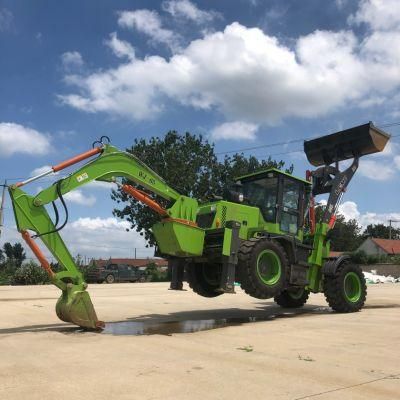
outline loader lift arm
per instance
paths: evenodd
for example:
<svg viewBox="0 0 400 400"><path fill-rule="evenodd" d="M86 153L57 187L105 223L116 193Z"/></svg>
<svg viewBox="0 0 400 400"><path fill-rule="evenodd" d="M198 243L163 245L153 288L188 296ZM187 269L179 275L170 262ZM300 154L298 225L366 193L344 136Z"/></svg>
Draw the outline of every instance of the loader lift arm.
<svg viewBox="0 0 400 400"><path fill-rule="evenodd" d="M71 322L82 327L94 329L101 328L102 323L98 320L88 293L86 291L87 285L72 256L60 235L57 226L58 216L54 224L47 211L45 206L59 199L63 201L63 195L91 182L95 181L116 182L121 178L147 189L173 203L172 207L166 210L153 201L149 195L135 188L129 184L119 184L120 188L150 206L163 217L182 220L194 224L197 206L197 200L181 195L169 186L161 177L133 155L119 150L109 144L100 143L100 146L89 151L57 165L46 173L9 187L9 192L12 202L18 231L38 258L42 266L48 273L52 283L62 290L62 294L56 305L56 311L59 318L66 322ZM22 190L23 186L52 172L56 172L95 155L99 155L66 177L61 179L53 185L32 196ZM32 238L39 237L50 252L65 270L59 272L53 272L40 249ZM36 234L32 237L28 231L32 231Z"/></svg>
<svg viewBox="0 0 400 400"><path fill-rule="evenodd" d="M313 234L313 249L309 259L310 266L309 277L309 289L314 292L320 291L322 267L329 257L330 244L326 234L334 227L336 220L336 214L343 195L358 168L360 157L383 151L390 136L369 122L365 124L329 135L310 140L304 142L304 151L310 163L318 168L307 173L312 182L312 196L323 194L329 194L328 200L323 215L316 225ZM353 160L349 166L341 171L338 164L345 160Z"/></svg>

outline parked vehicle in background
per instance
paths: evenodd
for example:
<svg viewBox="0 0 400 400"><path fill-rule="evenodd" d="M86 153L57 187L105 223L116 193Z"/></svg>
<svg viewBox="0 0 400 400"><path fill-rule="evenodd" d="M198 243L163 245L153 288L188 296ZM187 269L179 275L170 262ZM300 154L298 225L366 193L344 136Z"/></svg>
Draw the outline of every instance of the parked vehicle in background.
<svg viewBox="0 0 400 400"><path fill-rule="evenodd" d="M87 274L87 278L88 282L95 283L100 283L104 282L110 284L116 282L146 282L146 275L144 271L138 267L131 266L123 264L117 264L113 263L105 266L98 267L94 266Z"/></svg>

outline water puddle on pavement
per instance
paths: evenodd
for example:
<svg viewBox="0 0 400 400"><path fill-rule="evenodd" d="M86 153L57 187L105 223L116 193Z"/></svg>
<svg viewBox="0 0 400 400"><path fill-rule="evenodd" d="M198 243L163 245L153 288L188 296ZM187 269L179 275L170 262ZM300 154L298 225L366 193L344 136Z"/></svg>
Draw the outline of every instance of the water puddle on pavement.
<svg viewBox="0 0 400 400"><path fill-rule="evenodd" d="M233 326L238 326L249 323L254 323L273 320L277 318L288 318L300 316L304 316L316 313L324 314L332 311L327 307L319 307L312 310L291 312L285 312L264 316L258 316L238 317L214 319L185 320L179 321L153 321L149 322L129 321L106 323L105 328L101 333L115 335L170 335L178 333L189 333Z"/></svg>

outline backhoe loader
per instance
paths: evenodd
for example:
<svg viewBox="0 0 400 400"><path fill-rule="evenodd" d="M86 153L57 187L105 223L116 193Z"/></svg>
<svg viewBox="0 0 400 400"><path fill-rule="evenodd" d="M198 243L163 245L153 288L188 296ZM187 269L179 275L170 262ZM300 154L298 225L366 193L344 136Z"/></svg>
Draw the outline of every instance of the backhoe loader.
<svg viewBox="0 0 400 400"><path fill-rule="evenodd" d="M184 277L193 291L204 297L214 297L235 292L235 281L240 283L242 289L249 295L259 299L273 298L281 307L300 307L305 304L310 293L324 292L329 305L338 312L355 312L363 307L366 297L366 284L360 268L352 263L348 256L330 257L329 232L335 224L335 217L341 198L358 167L360 157L382 151L391 136L370 123L304 142L304 151L310 163L317 168L307 172L305 180L273 168L237 178L234 185L227 189L226 198L202 203L193 198L182 195L168 185L166 181L134 155L117 149L104 136L88 151L52 167L45 172L9 187L17 228L50 277L51 282L63 292L56 305L56 313L61 320L89 329L101 329L103 324L97 317L83 277L60 235L60 230L67 224L68 212L63 195L93 181L109 182L152 209L159 215L159 221L151 228L157 243L156 255L167 258L172 272L171 289L181 290ZM33 196L26 193L22 187L36 180L88 159L75 171ZM61 272L54 272L34 239L40 239L63 268ZM314 196L328 194L328 201L321 218L315 221ZM171 205L166 209L155 201L151 194L160 195ZM61 224L56 201L61 202L67 218ZM51 202L55 216L53 222L46 209ZM351 159L350 165L340 171L339 162Z"/></svg>

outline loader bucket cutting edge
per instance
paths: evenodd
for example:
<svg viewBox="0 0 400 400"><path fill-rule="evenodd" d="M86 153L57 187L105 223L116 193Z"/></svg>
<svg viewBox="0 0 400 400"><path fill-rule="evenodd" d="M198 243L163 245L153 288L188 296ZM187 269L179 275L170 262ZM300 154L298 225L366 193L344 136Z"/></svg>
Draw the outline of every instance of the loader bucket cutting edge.
<svg viewBox="0 0 400 400"><path fill-rule="evenodd" d="M98 320L95 310L89 295L85 290L73 290L65 289L58 300L56 306L56 311L57 315L62 321L71 323L87 329L99 330L104 328L104 322Z"/></svg>
<svg viewBox="0 0 400 400"><path fill-rule="evenodd" d="M371 123L358 126L304 142L304 150L308 160L314 166L328 165L332 163L354 158L383 151L390 137L390 135L377 128Z"/></svg>

